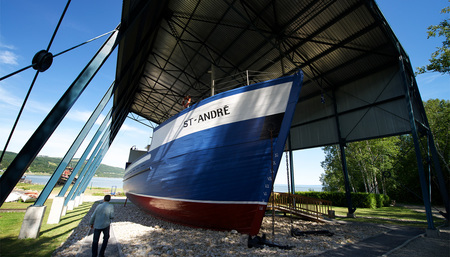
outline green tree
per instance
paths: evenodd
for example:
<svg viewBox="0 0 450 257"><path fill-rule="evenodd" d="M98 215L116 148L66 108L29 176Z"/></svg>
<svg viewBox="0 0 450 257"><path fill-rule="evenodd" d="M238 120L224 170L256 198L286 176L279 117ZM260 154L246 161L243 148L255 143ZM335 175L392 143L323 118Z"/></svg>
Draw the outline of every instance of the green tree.
<svg viewBox="0 0 450 257"><path fill-rule="evenodd" d="M368 140L352 143L351 147L349 150L350 163L352 168L353 176L359 178L358 191L362 191L372 193L382 193L386 194L386 186L383 177L383 171L389 171L391 170L397 154L398 154L398 149L397 144L398 138L394 137L384 138L380 139ZM361 188L363 184L365 188Z"/></svg>
<svg viewBox="0 0 450 257"><path fill-rule="evenodd" d="M331 146L327 146L321 149L326 153L325 160L321 164L322 168L324 169L325 173L321 174L320 181L322 182L323 190L326 191L338 191L345 192L344 183L344 179L340 157L339 147L335 145Z"/></svg>
<svg viewBox="0 0 450 257"><path fill-rule="evenodd" d="M431 129L432 134L434 139L436 148L441 162L441 166L445 169L450 173L450 168L449 164L450 158L450 100L429 99L424 105L427 115Z"/></svg>
<svg viewBox="0 0 450 257"><path fill-rule="evenodd" d="M427 72L427 71L438 72L445 74L450 74L450 19L445 19L437 25L433 25L428 27L428 39L431 37L445 37L441 47L437 47L436 51L431 54L430 64L417 68L416 74L421 74ZM441 10L441 14L450 13L450 7L447 7Z"/></svg>
<svg viewBox="0 0 450 257"><path fill-rule="evenodd" d="M375 139L349 143L345 150L346 152L347 166L351 190L355 192L386 193L388 187L383 176L383 171L391 171L399 150L397 145L398 137L391 137L389 138ZM339 146L329 146L324 148L326 155L325 161L321 163L326 173L321 175L321 181L326 191L344 191L344 183Z"/></svg>
<svg viewBox="0 0 450 257"><path fill-rule="evenodd" d="M397 146L399 151L396 157L392 168L389 172L389 178L385 179L387 187L387 194L393 199L399 202L412 202L419 203L423 202L421 199L421 190L417 167L417 163L413 141L412 136L410 134L398 136Z"/></svg>
<svg viewBox="0 0 450 257"><path fill-rule="evenodd" d="M33 161L27 170L27 172L36 173L43 173L52 174L56 169L59 163L61 162L62 158L58 157L37 156ZM123 177L124 173L125 172L123 168L108 166L101 163L96 172L96 176L101 177ZM5 152L4 158L0 164L0 170L6 170L11 162L13 161L17 154L12 152ZM79 159L72 159L68 166L74 168ZM86 162L82 165L82 169L86 163Z"/></svg>
<svg viewBox="0 0 450 257"><path fill-rule="evenodd" d="M400 202L421 202L422 198L419 180L415 150L411 134L393 137L349 143L346 148L347 165L350 183L352 191L360 192L383 193ZM445 181L448 189L450 182L450 171L449 167L450 159L450 100L431 99L424 103L425 108L437 150ZM344 191L344 182L339 150L339 146L328 146L323 149L326 155L325 160L321 164L325 171L320 178L325 191ZM432 201L440 202L441 196L439 192L437 179L433 172L429 173L433 168L433 163L428 161L427 137L423 136L420 140L422 158L424 162L426 176L431 178Z"/></svg>

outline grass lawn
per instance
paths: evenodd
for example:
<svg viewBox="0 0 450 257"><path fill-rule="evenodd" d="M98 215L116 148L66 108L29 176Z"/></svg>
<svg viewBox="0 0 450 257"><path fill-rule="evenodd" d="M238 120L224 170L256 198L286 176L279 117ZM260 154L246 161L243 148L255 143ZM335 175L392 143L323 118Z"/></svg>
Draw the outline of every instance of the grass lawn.
<svg viewBox="0 0 450 257"><path fill-rule="evenodd" d="M62 243L66 241L70 234L78 225L81 220L92 207L93 202L85 202L72 211L68 211L66 215L62 217L59 224L47 224L47 220L52 204L52 199L48 199L44 204L47 206L42 224L40 230L40 236L36 239L18 239L18 238L25 212L0 212L0 256L4 257L9 256L50 256ZM0 209L25 209L34 203L10 202L12 203L4 203ZM35 185L20 183L15 188L26 190L42 191L45 185ZM108 194L108 190L104 188L88 188L84 195L103 195ZM55 188L52 193L57 194L61 190L61 186Z"/></svg>
<svg viewBox="0 0 450 257"><path fill-rule="evenodd" d="M77 208L72 211L68 211L66 215L62 217L59 224L47 224L47 219L51 208L52 200L48 199L45 204L47 206L41 227L39 237L36 239L18 239L18 237L24 216L26 212L0 212L0 256L51 256L54 250L67 240L70 234L78 225L81 220L90 209L93 203L91 202L85 202ZM31 205L28 203L4 203L1 209L10 209L25 208Z"/></svg>
<svg viewBox="0 0 450 257"><path fill-rule="evenodd" d="M427 228L427 223L425 211L424 213L418 212L406 207L397 206L391 207L383 207L375 209L365 208L357 208L355 214L357 218L346 218L348 210L346 207L333 207L333 211L334 210L336 215L336 219L340 220L358 222L376 223L396 225L403 225ZM437 218L433 216L434 223L436 227L445 223L443 218Z"/></svg>

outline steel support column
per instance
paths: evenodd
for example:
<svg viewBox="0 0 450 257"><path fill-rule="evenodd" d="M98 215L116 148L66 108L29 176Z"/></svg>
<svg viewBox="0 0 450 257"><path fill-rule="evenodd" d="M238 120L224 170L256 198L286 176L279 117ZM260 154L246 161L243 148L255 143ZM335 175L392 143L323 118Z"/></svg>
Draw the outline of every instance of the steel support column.
<svg viewBox="0 0 450 257"><path fill-rule="evenodd" d="M343 166L344 179L346 195L348 211L347 216L351 218L356 210L357 209L352 207L351 193L349 180L345 151L345 143L341 138L341 142L339 143L341 158L342 168Z"/></svg>
<svg viewBox="0 0 450 257"><path fill-rule="evenodd" d="M84 126L59 164L55 171L52 175L39 196L36 201L33 205L38 206L42 206L45 202L61 176L63 172L67 166L88 134L106 105L109 101L112 95L113 84L112 84L97 106ZM70 185L72 181L76 174L74 170L70 176L72 180L67 180L66 184Z"/></svg>
<svg viewBox="0 0 450 257"><path fill-rule="evenodd" d="M101 149L95 158L94 164L90 172L91 174L89 178L78 188L80 189L77 193L77 195L80 195L85 192L89 182L95 174L95 173L104 157L109 149L110 146L118 132L118 131L123 123L124 119L125 120L128 113L123 110L121 110L121 112L117 114L117 120L121 120L121 125L114 128L113 127L105 132L109 136L105 139L109 139L108 140L104 142L101 148Z"/></svg>
<svg viewBox="0 0 450 257"><path fill-rule="evenodd" d="M106 60L118 44L117 35L118 37L118 30L115 30L109 37L68 89L56 104L41 124L27 142L11 163L5 172L0 178L0 206L1 206L37 155L42 148L73 105Z"/></svg>
<svg viewBox="0 0 450 257"><path fill-rule="evenodd" d="M444 204L446 212L445 217L448 223L450 216L449 218L450 213L450 209L449 196L446 186L445 181L440 164L438 155L437 150L435 146L434 140L430 130L428 130L429 144L429 146L434 165L434 170L436 174L438 180L439 188ZM426 123L429 127L427 119Z"/></svg>
<svg viewBox="0 0 450 257"><path fill-rule="evenodd" d="M91 179L92 179L101 163L104 157L109 149L110 146L109 141L105 141L101 148L101 149L95 159L92 166L91 166L89 172L88 170L89 175L86 180L82 183L74 196L78 196L85 192L86 189Z"/></svg>
<svg viewBox="0 0 450 257"><path fill-rule="evenodd" d="M79 201L78 201L77 197L81 197L82 192L83 193L87 186L90 180L91 180L100 164L109 147L105 147L110 145L108 140L105 140L102 145L100 150L97 155L92 159L94 159L92 163L89 167L86 174L85 178L79 185L75 192L69 200L68 196L69 202L72 201L73 205L70 204L68 205L74 207L78 207L78 205ZM108 131L104 132L109 135Z"/></svg>
<svg viewBox="0 0 450 257"><path fill-rule="evenodd" d="M67 206L68 202L73 198L75 198L74 196L78 190L77 190L80 186L80 184L87 179L88 175L88 173L87 172L92 164L102 145L107 139L108 133L110 126L108 126L104 133L102 137L97 144L88 161L81 172L79 177L72 188L71 189L66 198L64 202L64 206Z"/></svg>
<svg viewBox="0 0 450 257"><path fill-rule="evenodd" d="M431 154L432 159L434 164L434 171L438 180L439 190L441 194L446 212L444 216L449 222L450 206L449 201L449 197L441 167L439 159L439 155L438 155L434 140L425 110L422 100L419 104L422 113L424 114L424 122L427 129L428 156ZM430 204L431 202L431 175L430 173L429 184L429 188ZM429 171L431 174L431 161L430 159L429 167Z"/></svg>
<svg viewBox="0 0 450 257"><path fill-rule="evenodd" d="M421 187L422 192L422 196L425 208L427 221L428 225L428 229L435 229L432 217L430 198L428 194L427 187L422 157L420 149L420 145L414 113L412 105L411 98L410 86L406 77L406 69L405 71L403 56L399 56L399 68L402 73L402 77L404 86L405 93L406 105L409 115L411 129L415 150L419 176Z"/></svg>
<svg viewBox="0 0 450 257"><path fill-rule="evenodd" d="M93 173L91 177L89 173L93 170L90 168L95 166L94 161L97 157L102 152L103 146L106 142L108 143L107 150L117 134L118 131L126 118L128 113L122 109L120 113L116 113L117 109L113 109L111 112L111 117L107 117L109 121L109 119L115 117L117 125L120 121L120 126L116 126L115 128L112 128L111 125L107 128L91 155L88 162L83 169L80 176L81 178L75 184L72 188L64 202L64 206L67 206L69 201L74 200L76 196L82 195L87 187L87 186L93 175ZM123 102L130 102L132 98L120 98L118 106ZM95 167L94 172L95 174L96 169Z"/></svg>
<svg viewBox="0 0 450 257"><path fill-rule="evenodd" d="M80 170L88 155L91 151L98 139L105 129L106 126L109 122L111 118L111 110L110 110L104 119L102 123L96 132L94 136L85 150L79 160L74 169L72 173L69 177L66 184L65 184L61 190L58 195L59 197L63 197L71 184L75 176ZM80 172L79 180L80 179L82 179L81 174Z"/></svg>
<svg viewBox="0 0 450 257"><path fill-rule="evenodd" d="M434 164L434 171L436 175L439 187L438 187L441 194L446 212L444 215L448 222L449 219L450 209L449 196L447 188L445 183L445 179L443 175L439 159L439 157L431 130L423 103L419 95L419 100L417 104L423 116L424 124L425 128L427 132L427 144L429 152L429 156L431 153L431 157ZM431 203L431 188L429 193L430 205ZM416 80L412 80L413 85L417 86ZM430 187L431 185L431 179L430 181ZM431 162L429 165L431 166Z"/></svg>
<svg viewBox="0 0 450 257"><path fill-rule="evenodd" d="M291 193L295 194L295 189L294 174L294 170L293 155L291 141L291 135L289 132L288 139L288 143L289 159L290 169L291 189Z"/></svg>
<svg viewBox="0 0 450 257"><path fill-rule="evenodd" d="M353 208L352 203L350 186L347 165L346 161L345 148L346 142L345 138L342 138L340 127L340 124L338 114L336 99L335 92L333 88L332 92L333 96L333 105L335 114L335 118L339 140L339 144L341 157L341 162L343 170L344 176L344 180L345 188L347 203L348 211L347 216L349 217L353 217L355 212L356 208Z"/></svg>

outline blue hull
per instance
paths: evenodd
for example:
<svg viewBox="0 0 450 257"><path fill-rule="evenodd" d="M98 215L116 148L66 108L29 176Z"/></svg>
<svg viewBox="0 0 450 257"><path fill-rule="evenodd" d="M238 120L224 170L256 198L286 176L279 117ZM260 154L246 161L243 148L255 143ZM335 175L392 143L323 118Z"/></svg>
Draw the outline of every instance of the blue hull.
<svg viewBox="0 0 450 257"><path fill-rule="evenodd" d="M154 141L149 152L129 166L124 177L124 189L129 199L156 216L175 222L193 226L224 230L235 229L242 233L253 234L258 233L261 222L272 188L294 112L301 86L302 73L292 76L235 89L209 98L187 109L163 123L154 131ZM207 219L224 214L231 218ZM267 101L267 99L282 99L280 102Z"/></svg>

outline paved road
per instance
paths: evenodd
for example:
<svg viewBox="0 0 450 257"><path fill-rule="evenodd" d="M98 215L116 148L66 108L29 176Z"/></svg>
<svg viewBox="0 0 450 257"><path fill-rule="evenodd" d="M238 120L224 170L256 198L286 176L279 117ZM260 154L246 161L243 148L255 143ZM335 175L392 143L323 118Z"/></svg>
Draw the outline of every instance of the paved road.
<svg viewBox="0 0 450 257"><path fill-rule="evenodd" d="M114 233L112 225L110 228L110 238L109 238L107 247L105 252L105 256L112 257L123 257L123 255L121 251L118 243L116 239ZM92 255L93 228L89 232L89 236L84 238L80 244L80 249L77 255L77 257L91 257ZM100 250L102 242L103 242L103 234L101 234L99 242L99 250Z"/></svg>
<svg viewBox="0 0 450 257"><path fill-rule="evenodd" d="M393 257L408 257L419 256L446 257L450 257L450 227L439 227L440 233L439 237L429 237L422 235L411 240L410 240L404 245L388 253L386 256Z"/></svg>

